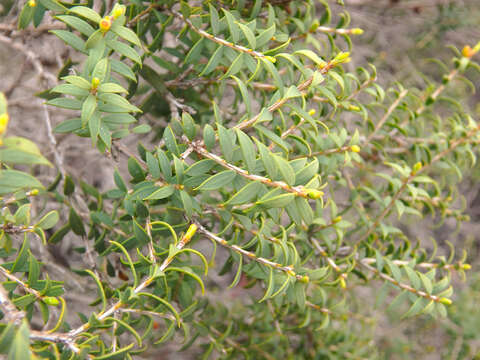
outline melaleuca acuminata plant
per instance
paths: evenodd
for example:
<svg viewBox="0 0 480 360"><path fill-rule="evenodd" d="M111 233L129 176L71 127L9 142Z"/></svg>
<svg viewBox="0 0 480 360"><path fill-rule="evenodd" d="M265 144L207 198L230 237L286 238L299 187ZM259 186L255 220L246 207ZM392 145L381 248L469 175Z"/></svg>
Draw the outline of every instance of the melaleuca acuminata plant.
<svg viewBox="0 0 480 360"><path fill-rule="evenodd" d="M327 1L129 1L109 7L108 2L73 3L51 0L27 1L18 17L18 27L39 26L47 16L55 20L50 31L78 53L79 64L67 63L58 75L49 76L33 56L29 57L49 91L41 92L47 113L55 106L71 110L71 116L56 124L54 132L90 138L93 146L119 170L114 173L114 188L104 192L65 171L53 134L49 134L58 175L54 183L42 185L35 177L14 167L51 165L28 139L5 138L0 149L0 181L2 234L0 306L3 315L0 351L16 359L125 359L187 349L204 358L375 358L378 354L370 332L373 307L399 309L405 318L417 315L447 316L452 296L451 275L469 269L464 257L441 248L437 256L435 239L415 238L405 229L427 226L446 219L465 221L457 185L476 159L479 128L466 103L449 97L452 85L479 67L473 59L480 45L454 50L454 58L440 81L432 79L424 89L407 88L398 83L386 89L378 84L374 66L353 68L351 36L362 35L361 29L351 27L348 12L333 13ZM68 237L73 238L83 261L67 271L64 279L50 279L29 244L37 238L54 245ZM90 307L79 309L68 302L81 290L71 284L77 275L86 279L84 293L91 297ZM29 215L33 195L59 210ZM8 118L5 99L0 104L0 132L4 134ZM138 140L135 151L120 141L127 136Z"/></svg>

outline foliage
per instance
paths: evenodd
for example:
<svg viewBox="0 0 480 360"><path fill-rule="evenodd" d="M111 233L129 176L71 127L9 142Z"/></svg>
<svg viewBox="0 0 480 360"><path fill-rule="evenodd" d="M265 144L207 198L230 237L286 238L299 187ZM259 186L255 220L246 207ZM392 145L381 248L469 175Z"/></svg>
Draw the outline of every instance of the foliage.
<svg viewBox="0 0 480 360"><path fill-rule="evenodd" d="M98 9L88 4L43 0L26 2L18 18L18 27L39 26L46 15L65 25L50 31L83 57L77 67L68 62L59 75L61 82L41 94L47 105L71 110L72 117L56 125L54 132L88 137L99 152L113 158L126 153L128 174L115 170L115 188L102 192L81 179L69 176L56 156L57 180L45 186L30 174L36 166L52 166L31 141L17 137L5 137L0 152L0 176L2 244L0 273L6 278L0 293L3 320L0 351L14 358L68 359L72 358L129 359L153 347L182 342L181 351L192 347L205 358L373 358L378 355L371 339L368 308L403 309L403 318L424 314L445 318L452 298L451 273L464 275L466 254L437 254L435 240L413 238L409 230L446 220L465 221L457 185L476 160L479 127L464 102L449 96L451 84L470 84L465 75L479 69L474 59L480 45L454 50L454 58L440 82L426 79L425 89L407 88L398 83L386 90L377 84L375 67L351 67L352 38L364 30L349 27L350 15L344 11L333 14L327 1L183 1L124 2L108 9L104 1ZM50 279L29 244L37 238L54 245L68 236L74 236L85 261L82 268L68 270L87 279L96 299L75 318L66 316L69 306L61 279ZM137 134L152 134L155 140L146 145L138 141L137 156L119 140ZM54 210L30 215L33 199L50 199L63 216ZM9 118L5 98L0 99L0 133L5 133ZM210 279L212 271L226 278L230 285ZM379 291L373 280L384 282Z"/></svg>

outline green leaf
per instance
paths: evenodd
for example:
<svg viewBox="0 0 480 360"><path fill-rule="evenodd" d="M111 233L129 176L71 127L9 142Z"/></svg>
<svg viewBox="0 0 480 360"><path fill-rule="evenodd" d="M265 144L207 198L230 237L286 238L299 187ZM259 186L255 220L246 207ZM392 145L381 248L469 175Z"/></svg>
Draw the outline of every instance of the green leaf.
<svg viewBox="0 0 480 360"><path fill-rule="evenodd" d="M236 43L238 42L240 35L239 27L238 26L234 16L224 8L221 8L224 12L230 32L233 42Z"/></svg>
<svg viewBox="0 0 480 360"><path fill-rule="evenodd" d="M131 112L141 112L141 110L135 106L131 104L128 100L117 94L111 93L103 93L98 95L98 98L103 101L108 105L112 105L112 106L121 108Z"/></svg>
<svg viewBox="0 0 480 360"><path fill-rule="evenodd" d="M83 223L82 219L76 212L73 208L70 208L69 217L69 223L70 227L75 234L81 236L85 236L86 234Z"/></svg>
<svg viewBox="0 0 480 360"><path fill-rule="evenodd" d="M141 58L135 50L128 45L124 43L114 40L107 40L107 46L114 50L116 52L128 58L136 63L141 66L142 64L142 60Z"/></svg>
<svg viewBox="0 0 480 360"><path fill-rule="evenodd" d="M40 3L46 8L53 11L63 12L67 11L67 8L65 7L56 0L39 0Z"/></svg>
<svg viewBox="0 0 480 360"><path fill-rule="evenodd" d="M212 176L206 180L199 186L194 190L201 190L205 191L210 190L217 190L224 186L232 183L236 175L235 171L230 170L226 170L216 174Z"/></svg>
<svg viewBox="0 0 480 360"><path fill-rule="evenodd" d="M67 98L57 98L50 100L45 104L72 110L80 110L82 107L82 103L80 100Z"/></svg>
<svg viewBox="0 0 480 360"><path fill-rule="evenodd" d="M90 93L82 105L82 110L81 114L82 126L85 126L90 120L97 107L97 100L95 96L91 94Z"/></svg>
<svg viewBox="0 0 480 360"><path fill-rule="evenodd" d="M257 205L267 208L282 208L286 206L292 201L294 200L295 194L291 193L285 193L287 194L283 194L272 197L264 200L260 200L256 202L256 206Z"/></svg>
<svg viewBox="0 0 480 360"><path fill-rule="evenodd" d="M256 39L254 34L251 29L247 26L238 22L237 23L238 27L239 26L248 42L252 50L255 50L256 46Z"/></svg>
<svg viewBox="0 0 480 360"><path fill-rule="evenodd" d="M88 37L96 30L85 21L74 16L68 15L58 15L60 16L55 17L71 27L75 29L84 35Z"/></svg>
<svg viewBox="0 0 480 360"><path fill-rule="evenodd" d="M231 77L235 80L238 86L243 99L243 101L247 109L247 113L249 118L253 117L252 116L252 111L250 99L248 91L246 85L240 79L233 75Z"/></svg>
<svg viewBox="0 0 480 360"><path fill-rule="evenodd" d="M274 64L269 60L262 58L261 59L263 65L273 78L274 82L282 97L284 96L284 85L280 75Z"/></svg>
<svg viewBox="0 0 480 360"><path fill-rule="evenodd" d="M164 141L167 148L171 153L177 156L180 156L175 136L170 126L168 126L165 130L163 136Z"/></svg>
<svg viewBox="0 0 480 360"><path fill-rule="evenodd" d="M69 31L63 30L51 30L50 32L54 34L62 40L68 45L72 47L76 50L80 52L84 52L85 50L85 42L81 38Z"/></svg>
<svg viewBox="0 0 480 360"><path fill-rule="evenodd" d="M62 80L66 81L68 83L76 86L88 91L91 89L91 85L89 81L80 76L69 75L62 78Z"/></svg>
<svg viewBox="0 0 480 360"><path fill-rule="evenodd" d="M299 54L308 58L312 61L318 66L320 67L324 67L327 63L316 54L312 51L307 49L302 49L304 50L300 50L296 51L293 53L294 55Z"/></svg>
<svg viewBox="0 0 480 360"><path fill-rule="evenodd" d="M244 56L247 56L243 53L240 53L232 63L225 74L219 79L222 80L230 76L232 76L239 72L242 68L244 64Z"/></svg>
<svg viewBox="0 0 480 360"><path fill-rule="evenodd" d="M100 85L99 86L97 90L100 92L111 93L128 93L128 91L121 86L115 83L104 83Z"/></svg>
<svg viewBox="0 0 480 360"><path fill-rule="evenodd" d="M43 185L34 177L26 173L20 171L14 170L0 170L0 195L11 193L25 188L35 188L42 189Z"/></svg>
<svg viewBox="0 0 480 360"><path fill-rule="evenodd" d="M285 182L289 185L294 185L296 179L294 170L288 162L288 161L283 158L279 156L273 155L274 160L277 165L277 168L282 176Z"/></svg>
<svg viewBox="0 0 480 360"><path fill-rule="evenodd" d="M111 28L110 31L111 31L120 37L141 48L141 44L140 40L136 34L130 29L124 26L122 26L114 24Z"/></svg>
<svg viewBox="0 0 480 360"><path fill-rule="evenodd" d="M202 71L198 76L203 76L207 75L213 71L218 65L223 56L224 49L224 45L219 45L215 52L213 54L210 58L207 64Z"/></svg>
<svg viewBox="0 0 480 360"><path fill-rule="evenodd" d="M95 66L92 75L93 78L97 78L102 82L104 81L108 73L109 69L109 60L108 58L104 58L100 60L99 60Z"/></svg>
<svg viewBox="0 0 480 360"><path fill-rule="evenodd" d="M57 223L59 219L59 215L57 211L53 210L52 210L39 220L34 226L40 228L44 230L52 228Z"/></svg>
<svg viewBox="0 0 480 360"><path fill-rule="evenodd" d="M67 95L71 95L77 97L86 97L89 93L89 91L76 86L71 84L63 84L56 86L50 90L53 93L58 93Z"/></svg>
<svg viewBox="0 0 480 360"><path fill-rule="evenodd" d="M174 267L170 266L165 269L165 273L169 271L176 271L190 276L197 281L197 282L200 286L201 287L202 295L205 293L205 288L203 282L199 276L189 269L185 268Z"/></svg>
<svg viewBox="0 0 480 360"><path fill-rule="evenodd" d="M210 23L212 27L212 31L214 36L218 35L218 34L220 30L220 24L219 15L217 11L214 6L213 6L209 3Z"/></svg>
<svg viewBox="0 0 480 360"><path fill-rule="evenodd" d="M272 40L273 35L274 36L276 29L275 23L273 23L270 27L263 31L257 36L256 40L256 44L258 48L259 48L265 45Z"/></svg>
<svg viewBox="0 0 480 360"><path fill-rule="evenodd" d="M29 24L32 21L35 10L35 7L30 6L28 1L26 1L19 16L18 21L18 28L21 29L25 29Z"/></svg>
<svg viewBox="0 0 480 360"><path fill-rule="evenodd" d="M224 205L232 205L230 206L244 204L252 200L257 196L258 196L259 192L262 187L262 183L256 182L251 182L246 185L231 197Z"/></svg>
<svg viewBox="0 0 480 360"><path fill-rule="evenodd" d="M163 199L169 197L174 193L175 189L175 187L171 185L166 185L155 191L147 197L142 200L154 200Z"/></svg>
<svg viewBox="0 0 480 360"><path fill-rule="evenodd" d="M240 130L236 129L238 139L243 157L249 173L254 174L256 167L256 153L254 145L250 137Z"/></svg>
<svg viewBox="0 0 480 360"><path fill-rule="evenodd" d="M113 59L110 62L112 71L113 71L121 75L127 79L134 81L132 82L137 82L137 79L135 74L130 68L130 67L120 61Z"/></svg>
<svg viewBox="0 0 480 360"><path fill-rule="evenodd" d="M205 145L207 151L211 151L211 150L215 144L216 140L215 133L214 129L208 124L207 123L204 127L203 132L203 137Z"/></svg>
<svg viewBox="0 0 480 360"><path fill-rule="evenodd" d="M31 359L30 342L30 333L28 325L26 321L27 320L23 320L19 328L16 332L7 357L8 360L24 360Z"/></svg>
<svg viewBox="0 0 480 360"><path fill-rule="evenodd" d="M81 6L76 6L69 9L69 12L83 17L96 23L99 23L101 20L101 16L96 12L90 8L89 7Z"/></svg>

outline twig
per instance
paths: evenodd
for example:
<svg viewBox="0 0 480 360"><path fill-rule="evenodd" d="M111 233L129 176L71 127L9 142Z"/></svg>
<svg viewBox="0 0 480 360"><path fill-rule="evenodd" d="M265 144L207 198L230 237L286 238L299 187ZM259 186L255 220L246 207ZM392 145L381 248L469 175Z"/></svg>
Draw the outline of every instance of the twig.
<svg viewBox="0 0 480 360"><path fill-rule="evenodd" d="M183 136L182 139L189 144L189 148L194 149L192 150L204 157L212 160L227 169L235 172L241 176L252 181L258 181L268 186L276 188L280 188L295 195L307 198L309 193L307 189L300 185L298 186L291 186L286 183L282 181L275 181L265 177L253 174L248 173L247 171L229 163L220 157L208 151L202 146L201 142L191 141L185 136Z"/></svg>
<svg viewBox="0 0 480 360"><path fill-rule="evenodd" d="M274 269L284 272L290 276L294 277L298 280L304 282L308 282L308 276L299 275L294 271L292 266L287 266L277 263L271 261L267 259L261 257L257 257L254 253L247 251L236 245L229 244L225 239L221 238L213 233L209 231L198 222L194 220L194 222L198 227L198 231L203 234L208 238L218 243L223 246L228 248L252 260L267 266Z"/></svg>

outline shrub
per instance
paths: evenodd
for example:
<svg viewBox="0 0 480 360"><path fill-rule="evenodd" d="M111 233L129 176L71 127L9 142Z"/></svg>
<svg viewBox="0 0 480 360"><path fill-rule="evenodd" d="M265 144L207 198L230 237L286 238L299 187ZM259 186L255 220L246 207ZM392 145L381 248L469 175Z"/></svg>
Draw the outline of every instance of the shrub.
<svg viewBox="0 0 480 360"><path fill-rule="evenodd" d="M12 46L25 53L49 88L41 94L47 123L53 106L71 110L71 117L55 125L54 132L84 137L115 165L126 154L128 171L114 170L114 188L104 192L66 172L52 132L48 134L58 175L54 182L45 186L31 174L33 169L51 165L32 141L18 137L3 137L0 179L2 236L0 304L3 315L0 351L16 359L131 358L152 348L191 350L198 356L228 358L373 358L378 354L368 330L372 308L401 310L404 318L418 315L447 316L452 297L451 273L463 274L471 266L451 248L448 253L427 238L415 238L416 230L448 218L460 223L465 220L457 185L476 160L479 127L468 111L467 99L452 98L452 83L458 88L478 66L473 59L480 45L454 50L454 57L440 81L426 80L426 89L409 89L398 83L384 90L378 83L374 66L353 68L351 61L352 37L362 34L362 29L349 27L350 17L346 11L333 13L327 1L174 1L126 2L107 9L106 3L73 4L54 0L27 1L18 17L19 28L38 27L47 15L56 18L51 32L77 52L81 63L67 62L58 77L47 72L29 48L12 40ZM65 279L50 279L37 249L71 237L83 262L68 270ZM88 310L69 305L81 291L72 284L77 274L87 279L87 294L93 298ZM0 98L0 134L4 135L9 120L6 98ZM45 201L52 210L31 213L32 200ZM120 141L127 137L137 139L136 153ZM65 315L68 308L78 311L78 316Z"/></svg>

